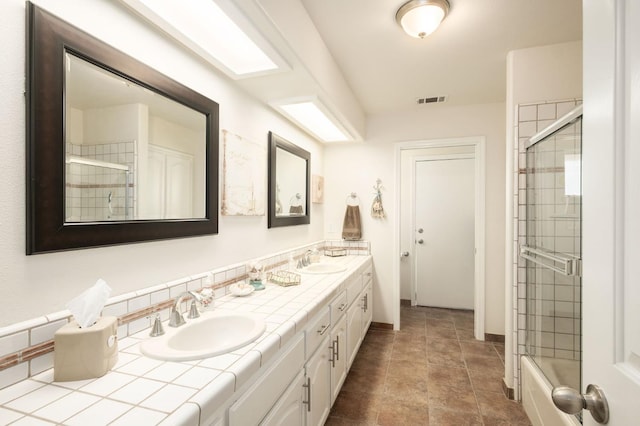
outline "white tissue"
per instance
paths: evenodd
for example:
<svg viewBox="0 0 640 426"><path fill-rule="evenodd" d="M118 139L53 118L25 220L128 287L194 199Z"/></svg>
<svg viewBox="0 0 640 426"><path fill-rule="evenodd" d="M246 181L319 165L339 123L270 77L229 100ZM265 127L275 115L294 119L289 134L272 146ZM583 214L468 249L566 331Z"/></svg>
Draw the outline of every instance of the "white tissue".
<svg viewBox="0 0 640 426"><path fill-rule="evenodd" d="M70 310L80 327L85 328L92 326L98 318L112 290L103 279L99 279L93 286L86 290L78 296L67 303L66 307Z"/></svg>

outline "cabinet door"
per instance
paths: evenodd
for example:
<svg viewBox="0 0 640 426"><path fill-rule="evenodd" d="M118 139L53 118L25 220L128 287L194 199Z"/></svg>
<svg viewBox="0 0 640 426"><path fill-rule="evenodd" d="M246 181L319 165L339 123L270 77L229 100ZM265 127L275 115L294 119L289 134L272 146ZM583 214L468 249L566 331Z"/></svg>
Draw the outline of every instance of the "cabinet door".
<svg viewBox="0 0 640 426"><path fill-rule="evenodd" d="M330 384L330 366L329 357L330 351L329 346L329 336L326 336L323 340L315 354L309 359L306 365L307 384L311 388L307 388L308 394L305 398L305 401L309 401L309 405L306 406L306 426L319 426L323 425L329 414L331 393Z"/></svg>
<svg viewBox="0 0 640 426"><path fill-rule="evenodd" d="M373 304L372 291L372 286L370 283L363 292L362 301L363 316L362 319L362 335L363 339L372 321Z"/></svg>
<svg viewBox="0 0 640 426"><path fill-rule="evenodd" d="M300 426L304 424L306 405L303 404L303 397L306 398L306 391L303 387L305 380L304 371L301 371L273 408L260 425L269 426Z"/></svg>
<svg viewBox="0 0 640 426"><path fill-rule="evenodd" d="M347 324L346 337L347 343L346 347L347 355L347 369L350 368L356 355L362 339L362 317L363 311L359 300L357 300L347 309Z"/></svg>
<svg viewBox="0 0 640 426"><path fill-rule="evenodd" d="M331 355L333 360L331 363L331 405L333 405L346 377L347 372L346 323L346 317L343 315L336 325L332 328L330 347L333 352Z"/></svg>

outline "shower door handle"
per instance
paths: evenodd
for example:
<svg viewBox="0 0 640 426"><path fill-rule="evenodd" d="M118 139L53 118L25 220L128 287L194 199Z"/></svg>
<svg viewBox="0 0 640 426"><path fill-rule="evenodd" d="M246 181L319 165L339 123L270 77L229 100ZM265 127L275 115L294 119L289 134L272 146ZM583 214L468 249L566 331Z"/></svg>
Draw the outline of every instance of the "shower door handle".
<svg viewBox="0 0 640 426"><path fill-rule="evenodd" d="M586 394L581 394L576 390L567 386L555 387L552 391L552 399L556 407L562 411L568 414L574 415L585 409L589 410L595 421L601 424L606 424L609 419L609 409L607 401L601 388L596 385L588 384Z"/></svg>

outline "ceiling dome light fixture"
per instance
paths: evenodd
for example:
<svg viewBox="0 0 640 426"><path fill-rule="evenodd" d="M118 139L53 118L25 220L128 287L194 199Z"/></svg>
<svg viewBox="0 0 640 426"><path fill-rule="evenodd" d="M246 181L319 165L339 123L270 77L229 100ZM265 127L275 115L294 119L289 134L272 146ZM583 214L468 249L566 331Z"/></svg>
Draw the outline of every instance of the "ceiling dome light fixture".
<svg viewBox="0 0 640 426"><path fill-rule="evenodd" d="M447 15L449 11L450 7L448 0L410 0L401 6L396 13L396 20L408 35L417 38L423 38L435 31Z"/></svg>

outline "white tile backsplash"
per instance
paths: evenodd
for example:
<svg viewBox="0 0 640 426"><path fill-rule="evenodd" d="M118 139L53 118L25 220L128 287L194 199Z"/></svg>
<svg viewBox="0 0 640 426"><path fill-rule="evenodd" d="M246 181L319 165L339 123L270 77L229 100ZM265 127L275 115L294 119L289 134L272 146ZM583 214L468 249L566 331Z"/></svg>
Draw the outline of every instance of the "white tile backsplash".
<svg viewBox="0 0 640 426"><path fill-rule="evenodd" d="M19 382L29 377L29 363L22 363L7 368L1 371L0 372L0 386L8 386ZM0 403L2 403L1 398L0 399Z"/></svg>
<svg viewBox="0 0 640 426"><path fill-rule="evenodd" d="M30 361L30 374L32 375L37 374L49 369L53 368L54 362L54 352L50 352L35 358Z"/></svg>
<svg viewBox="0 0 640 426"><path fill-rule="evenodd" d="M0 337L0 357L13 353L28 346L29 346L29 335L28 331L23 331L18 333L12 334L4 337Z"/></svg>
<svg viewBox="0 0 640 426"><path fill-rule="evenodd" d="M35 327L31 329L30 342L31 345L35 345L53 339L56 331L69 322L65 319L61 319L41 326Z"/></svg>

